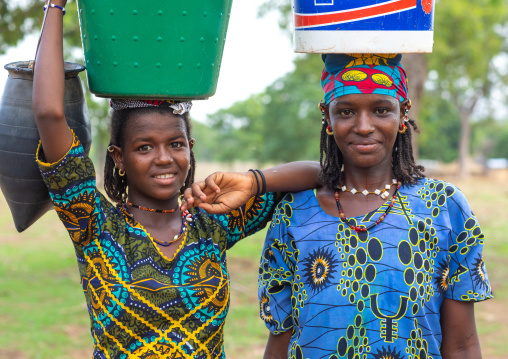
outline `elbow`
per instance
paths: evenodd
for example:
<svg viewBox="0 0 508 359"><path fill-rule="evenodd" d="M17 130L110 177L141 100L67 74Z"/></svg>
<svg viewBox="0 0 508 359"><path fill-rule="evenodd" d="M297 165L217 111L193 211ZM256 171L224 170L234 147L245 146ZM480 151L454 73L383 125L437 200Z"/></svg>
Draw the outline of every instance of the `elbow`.
<svg viewBox="0 0 508 359"><path fill-rule="evenodd" d="M46 104L44 104L34 101L33 103L32 110L35 122L38 126L62 121L65 121L65 118L63 106L60 108Z"/></svg>

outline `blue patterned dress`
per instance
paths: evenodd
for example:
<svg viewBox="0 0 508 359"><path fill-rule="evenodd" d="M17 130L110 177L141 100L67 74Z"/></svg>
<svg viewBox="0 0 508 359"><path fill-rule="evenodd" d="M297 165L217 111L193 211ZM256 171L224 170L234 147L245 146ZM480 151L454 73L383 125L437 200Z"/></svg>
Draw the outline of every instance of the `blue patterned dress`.
<svg viewBox="0 0 508 359"><path fill-rule="evenodd" d="M59 217L67 229L74 244L82 286L91 320L91 332L94 342L93 358L112 358L191 358L195 359L216 358L225 358L223 343L223 328L229 305L229 279L226 263L226 251L238 241L264 227L271 218L278 198L273 194L253 198L245 206L226 215L212 216L201 210L195 209L191 210L193 220L188 228L187 234L173 259L165 258L143 227L124 209L113 206L96 188L94 166L85 154L75 135L73 145L64 158L53 164L44 163L42 153L38 153L38 163Z"/></svg>
<svg viewBox="0 0 508 359"><path fill-rule="evenodd" d="M366 232L353 232L337 218L327 214L320 208L314 193L310 190L286 195L277 207L265 243L261 261L259 283L260 315L271 332L275 334L293 330L287 358L410 359L441 358L440 349L441 342L440 307L444 298L460 301L480 301L493 297L482 255L484 236L463 194L453 185L438 180L422 179L414 185L401 187L395 205L382 223ZM386 210L387 203L367 215L350 218L351 224L368 227Z"/></svg>

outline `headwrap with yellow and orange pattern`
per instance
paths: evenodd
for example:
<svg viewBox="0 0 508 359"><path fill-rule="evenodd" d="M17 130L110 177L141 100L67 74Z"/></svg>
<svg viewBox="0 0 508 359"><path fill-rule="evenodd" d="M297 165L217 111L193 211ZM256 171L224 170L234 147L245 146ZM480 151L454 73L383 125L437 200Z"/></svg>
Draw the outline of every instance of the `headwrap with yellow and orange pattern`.
<svg viewBox="0 0 508 359"><path fill-rule="evenodd" d="M324 100L325 104L329 104L335 98L349 94L379 94L388 95L394 97L401 102L408 98L407 91L407 83L406 74L400 63L402 56L398 54L322 54L325 67L322 74L321 81L324 92Z"/></svg>

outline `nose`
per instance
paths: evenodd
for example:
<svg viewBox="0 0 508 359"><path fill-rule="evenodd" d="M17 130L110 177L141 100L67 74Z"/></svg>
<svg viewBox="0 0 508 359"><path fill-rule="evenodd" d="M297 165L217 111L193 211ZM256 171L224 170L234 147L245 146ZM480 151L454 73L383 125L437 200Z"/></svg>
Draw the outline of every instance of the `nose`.
<svg viewBox="0 0 508 359"><path fill-rule="evenodd" d="M164 146L162 147L157 149L156 157L154 161L156 165L166 165L171 163L174 161L169 150L169 149Z"/></svg>
<svg viewBox="0 0 508 359"><path fill-rule="evenodd" d="M359 134L364 136L368 135L374 131L374 128L372 120L369 113L366 111L361 111L358 115L355 127L355 131Z"/></svg>

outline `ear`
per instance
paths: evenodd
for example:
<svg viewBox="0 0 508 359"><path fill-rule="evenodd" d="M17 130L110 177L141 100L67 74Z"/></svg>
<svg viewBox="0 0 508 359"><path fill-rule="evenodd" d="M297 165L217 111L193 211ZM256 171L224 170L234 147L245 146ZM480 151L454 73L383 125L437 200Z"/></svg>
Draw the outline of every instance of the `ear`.
<svg viewBox="0 0 508 359"><path fill-rule="evenodd" d="M117 146L111 144L108 148L108 152L109 156L111 156L118 170L126 170L124 169L123 160L123 152L121 148Z"/></svg>
<svg viewBox="0 0 508 359"><path fill-rule="evenodd" d="M194 138L191 138L189 141L189 149L192 150L196 141Z"/></svg>
<svg viewBox="0 0 508 359"><path fill-rule="evenodd" d="M404 124L406 115L406 110L409 111L411 107L411 103L410 99L406 99L400 103L400 116L399 120L400 124Z"/></svg>
<svg viewBox="0 0 508 359"><path fill-rule="evenodd" d="M326 121L329 126L331 125L330 121L329 110L329 105L323 104L325 103L320 103L320 109L324 112L324 116Z"/></svg>

